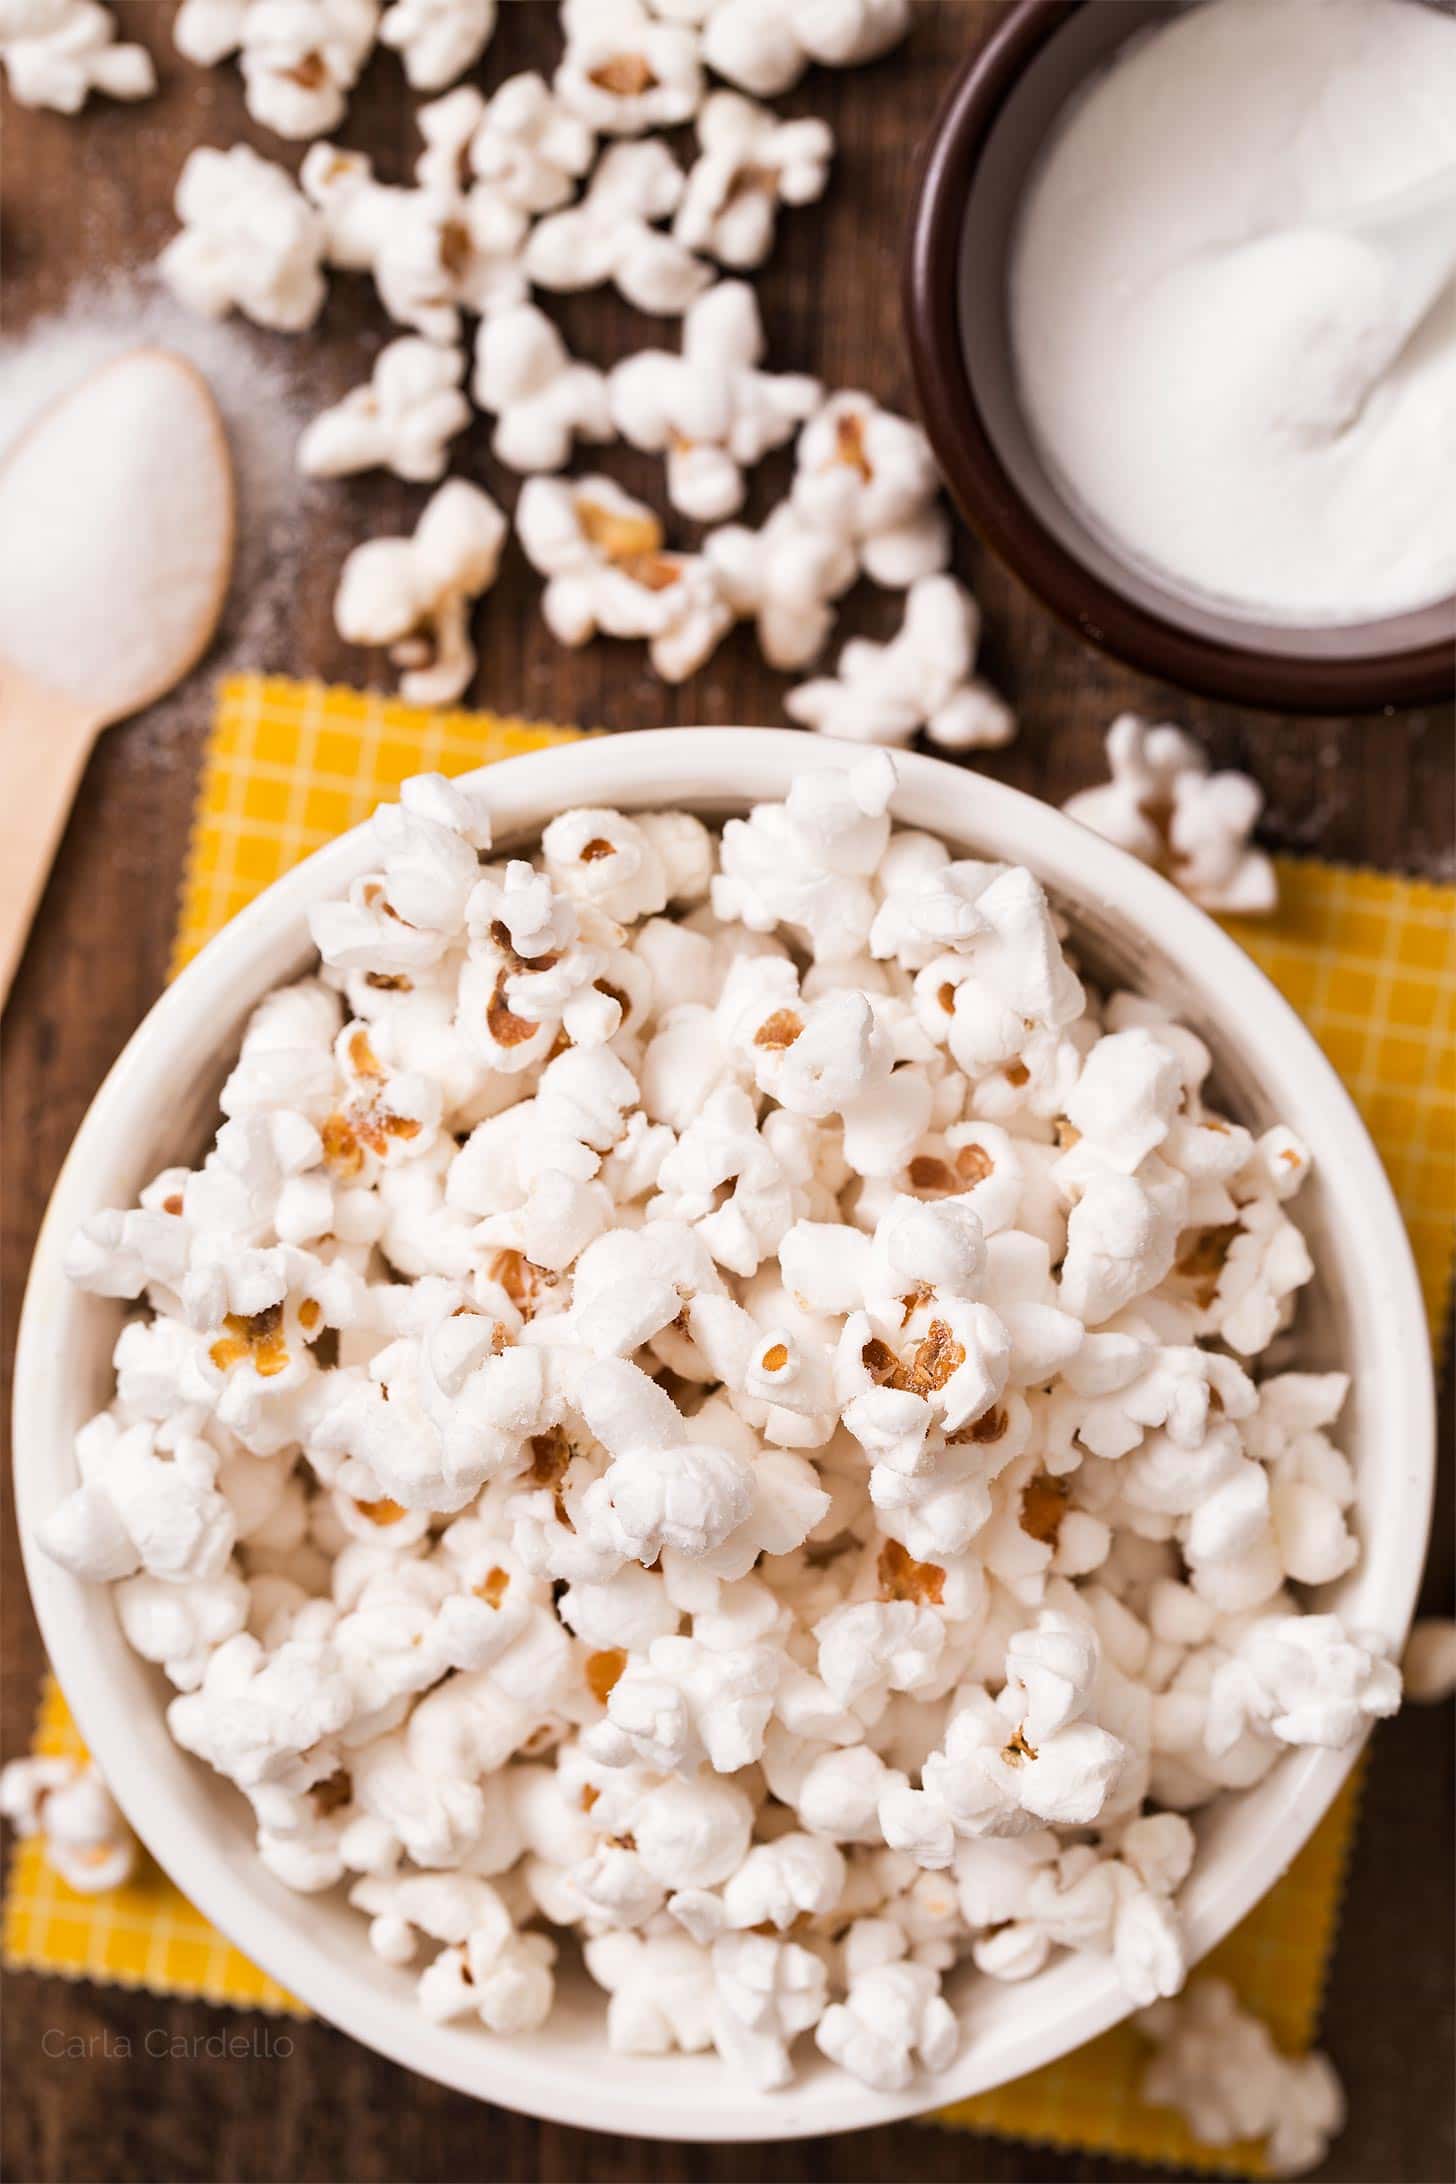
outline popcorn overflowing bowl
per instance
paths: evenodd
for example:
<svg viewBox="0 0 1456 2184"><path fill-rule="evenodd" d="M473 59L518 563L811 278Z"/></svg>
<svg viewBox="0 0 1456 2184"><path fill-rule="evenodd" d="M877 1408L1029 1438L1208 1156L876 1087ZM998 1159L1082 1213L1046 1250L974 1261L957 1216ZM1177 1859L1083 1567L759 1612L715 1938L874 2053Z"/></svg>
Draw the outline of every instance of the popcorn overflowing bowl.
<svg viewBox="0 0 1456 2184"><path fill-rule="evenodd" d="M379 862L378 840L359 828L281 879L219 935L158 1002L111 1072L76 1138L39 1238L20 1332L15 1407L17 1510L31 1589L51 1659L87 1744L137 1831L178 1886L225 1933L311 2009L400 2063L487 2101L576 2125L672 2139L779 2139L869 2125L989 2089L1081 2045L1132 2006L1110 1955L1059 1952L1027 1978L986 1977L966 1958L946 1977L953 2018L920 2035L920 2072L890 2089L846 2077L802 2038L787 2088L764 2092L711 2053L653 2054L608 2049L600 1995L564 1945L550 2018L509 2040L472 2021L431 2022L409 1968L380 1958L341 1887L302 1899L255 1855L253 1817L238 1791L182 1751L166 1727L167 1680L122 1641L114 1592L82 1582L37 1545L37 1533L75 1500L77 1430L110 1399L121 1306L73 1288L63 1269L70 1238L105 1208L130 1205L161 1168L206 1144L246 1018L264 996L311 964L310 909L341 897ZM1292 1124L1312 1157L1298 1218L1316 1268L1279 1367L1348 1372L1352 1384L1337 1432L1353 1473L1358 1563L1313 1596L1376 1654L1399 1654L1425 1554L1433 1462L1433 1393L1423 1309L1403 1229L1379 1162L1348 1098L1304 1027L1238 947L1156 875L1056 812L1018 793L928 758L902 757L889 810L896 824L934 834L956 855L1028 867L1067 922L1078 967L1163 1007L1211 1049L1218 1106L1254 1132ZM887 794L886 759L816 738L747 729L634 734L537 753L469 778L489 812L496 849L525 849L567 808L696 813L711 824L786 795L795 779L855 769ZM1252 1787L1224 1794L1196 1814L1197 1853L1178 1902L1187 1959L1209 1950L1279 1877L1333 1798L1358 1749L1358 1733L1338 1747L1287 1750ZM1052 1650L1016 1671L1052 1745L1056 1678L1077 1680L1075 1632L1044 1627ZM892 1598L911 1600L926 1564L900 1549ZM924 1793L906 1789L895 1825L928 1837ZM910 1382L939 1390L946 1382L922 1343ZM1350 1721L1390 1707L1372 1682ZM986 1916L981 1948L1019 1930ZM372 1914L391 1906L387 1884L370 1880ZM770 1379L785 1366L769 1343L757 1366ZM1109 1743L1105 1731L1074 1719L1070 1730Z"/></svg>

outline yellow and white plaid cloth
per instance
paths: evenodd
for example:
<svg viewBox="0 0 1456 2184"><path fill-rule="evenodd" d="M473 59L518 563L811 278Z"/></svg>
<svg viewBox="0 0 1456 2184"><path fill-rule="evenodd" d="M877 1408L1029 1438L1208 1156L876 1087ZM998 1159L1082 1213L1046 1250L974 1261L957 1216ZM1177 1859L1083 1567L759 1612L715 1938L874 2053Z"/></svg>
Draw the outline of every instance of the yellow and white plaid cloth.
<svg viewBox="0 0 1456 2184"><path fill-rule="evenodd" d="M1390 1173L1414 1243L1434 1337L1445 1325L1456 1195L1456 890L1303 861L1281 860L1278 916L1231 927L1321 1040L1359 1105ZM246 902L300 858L364 817L410 773L431 767L449 773L571 738L579 732L469 713L426 713L377 695L249 676L223 685L199 797L173 965L178 970ZM77 1896L53 1873L33 1840L15 1848L4 1908L5 1965L302 2016L304 2008L212 1929L148 1860L128 1886L99 1897ZM937 2122L1030 2141L1210 2171L1262 2174L1257 2148L1200 2148L1172 2113L1144 2106L1135 2091L1148 2051L1125 2025L1033 2075L940 2114ZM1315 2038L1359 1793L1351 1783L1278 1885L1208 1961L1270 2025L1284 2048L1302 2052ZM34 1749L51 1755L82 1751L59 1692L47 1683Z"/></svg>

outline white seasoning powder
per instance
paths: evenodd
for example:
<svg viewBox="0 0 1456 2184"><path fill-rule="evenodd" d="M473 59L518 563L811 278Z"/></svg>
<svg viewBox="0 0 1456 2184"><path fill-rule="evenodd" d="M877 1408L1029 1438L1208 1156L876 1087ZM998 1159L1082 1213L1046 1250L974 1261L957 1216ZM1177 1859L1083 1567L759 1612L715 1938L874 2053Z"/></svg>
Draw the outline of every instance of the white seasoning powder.
<svg viewBox="0 0 1456 2184"><path fill-rule="evenodd" d="M107 720L124 717L174 682L215 619L231 558L231 483L220 467L217 418L170 353L151 348L115 360L23 437L6 465L0 544L0 652L51 691L67 692Z"/></svg>
<svg viewBox="0 0 1456 2184"><path fill-rule="evenodd" d="M1342 231L1347 218L1456 164L1456 19L1421 0L1208 0L1129 45L1063 118L1028 194L1012 264L1012 323L1019 380L1030 423L1062 488L1108 543L1164 581L1258 619L1345 624L1415 608L1456 593L1456 284L1449 284L1409 340L1401 341L1398 291L1381 250Z"/></svg>
<svg viewBox="0 0 1456 2184"><path fill-rule="evenodd" d="M76 289L62 313L40 320L0 345L0 458L43 411L108 361L138 347L161 346L187 359L203 374L223 416L237 482L237 558L225 618L206 662L209 671L268 666L281 659L303 559L303 506L308 496L294 469L294 449L303 419L292 377L274 357L273 343L239 323L201 320L144 279L120 278ZM134 552L126 501L109 522L95 506L87 551L93 560L108 551ZM189 714L186 696L149 709L146 732L165 743ZM173 464L176 450L164 444L146 464L132 465L132 483L138 504L157 483L157 463ZM84 491L89 454L77 444L61 486ZM63 601L60 616L67 623L71 608ZM120 546L114 538L117 520L123 525Z"/></svg>

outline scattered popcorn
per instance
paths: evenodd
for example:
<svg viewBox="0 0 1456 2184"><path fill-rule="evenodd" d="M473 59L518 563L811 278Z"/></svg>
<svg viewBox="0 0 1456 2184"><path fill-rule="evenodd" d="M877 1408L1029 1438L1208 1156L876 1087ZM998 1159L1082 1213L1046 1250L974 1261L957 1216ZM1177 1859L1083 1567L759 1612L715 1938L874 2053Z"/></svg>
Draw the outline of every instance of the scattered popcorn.
<svg viewBox="0 0 1456 2184"><path fill-rule="evenodd" d="M732 91L716 91L704 101L696 120L700 154L690 171L672 231L686 248L736 270L761 266L772 252L779 205L803 206L824 195L835 142L828 124L814 117L784 121L768 109Z"/></svg>
<svg viewBox="0 0 1456 2184"><path fill-rule="evenodd" d="M380 0L183 0L173 24L174 41L184 57L202 66L213 66L238 53L249 113L264 126L287 138L306 139L329 133L344 119L348 96L372 51L378 31Z"/></svg>
<svg viewBox="0 0 1456 2184"><path fill-rule="evenodd" d="M141 45L118 42L115 18L101 0L5 0L0 9L0 62L13 97L21 106L44 107L69 115L79 112L92 92L127 101L144 99L156 91L156 73L149 53Z"/></svg>
<svg viewBox="0 0 1456 2184"><path fill-rule="evenodd" d="M82 1894L102 1893L124 1885L135 1867L138 1845L94 1765L63 1758L36 1757L13 1760L0 1771L0 1810L22 1838L39 1838L46 1861L70 1888Z"/></svg>
<svg viewBox="0 0 1456 2184"><path fill-rule="evenodd" d="M1345 2120L1345 2099L1330 2059L1315 2051L1295 2060L1279 2052L1265 2023L1241 2007L1232 1988L1222 1980L1202 1977L1180 2001L1159 2001L1135 2021L1159 2051L1144 2073L1140 2094L1150 2104L1178 2109L1197 2141L1216 2148L1244 2140L1262 2140L1265 2166L1274 2175L1298 2175L1321 2164Z"/></svg>
<svg viewBox="0 0 1456 2184"><path fill-rule="evenodd" d="M477 659L469 633L470 604L494 583L508 527L506 518L486 493L462 480L452 479L440 488L425 509L411 539L374 539L353 550L344 565L335 601L335 619L341 635L350 643L387 647L392 661L405 670L399 686L408 701L427 706L453 703L469 687Z"/></svg>
<svg viewBox="0 0 1456 2184"><path fill-rule="evenodd" d="M157 271L183 304L210 318L222 318L235 308L261 326L291 331L313 324L326 294L324 226L284 169L239 144L226 152L202 146L189 153L177 185L174 204L183 229L162 251Z"/></svg>
<svg viewBox="0 0 1456 2184"><path fill-rule="evenodd" d="M410 1968L425 2015L529 2035L553 2010L558 1939L575 1934L617 2053L716 2052L759 2088L789 2084L806 2045L887 2093L952 2063L960 2034L945 1978L1033 1979L1065 1949L1106 1957L1134 2008L1175 1995L1189 1967L1178 1902L1198 1847L1187 1813L1261 1780L1288 1746L1348 1744L1400 1697L1384 1647L1305 1601L1358 1558L1353 1476L1335 1441L1346 1376L1264 1368L1313 1264L1289 1210L1310 1158L1282 1125L1256 1137L1206 1104L1210 1050L1148 1001L1084 984L1036 879L894 826L895 761L876 748L711 831L688 812L561 811L533 854L492 850L489 786L422 775L374 816L370 868L310 914L316 971L265 998L244 1029L213 1148L85 1224L66 1270L119 1317L114 1402L76 1436L73 1480L38 1543L78 1578L112 1584L124 1638L171 1682L170 1733L247 1797L263 1866L302 1893L346 1885L382 1961ZM794 648L860 550L786 506L765 527L799 591L728 598L714 557L670 553L655 515L605 479L531 477L517 519L557 635L638 634L663 674L689 673L739 611ZM411 538L362 548L341 586L340 623L402 655L408 693L449 699L469 674L468 602L493 576L505 520L476 488L452 481ZM1172 2026L1150 2082L1227 2137L1279 2124L1274 2159L1292 2163L1332 2125L1324 2081L1240 2036L1241 2078ZM907 626L939 595L964 640L914 717L954 705L969 668L970 604L932 572L910 586ZM117 1845L94 1792L64 1837L106 1872ZM38 1779L9 1793L24 1816L56 1807L82 1789ZM805 535L850 564L804 576ZM479 130L470 99L431 145Z"/></svg>
<svg viewBox="0 0 1456 2184"><path fill-rule="evenodd" d="M489 185L456 180L410 189L379 183L367 156L316 144L304 158L300 175L303 191L322 219L328 263L342 269L370 274L387 315L433 342L454 346L462 340L462 313L484 313L522 300L527 289L521 258L528 217ZM439 119L452 100L422 111Z"/></svg>
<svg viewBox="0 0 1456 2184"><path fill-rule="evenodd" d="M735 619L753 620L761 653L770 666L787 671L805 666L822 650L834 623L834 603L855 581L857 564L854 549L828 533L802 523L789 503L780 503L757 534L744 526L728 526L707 534L703 550Z"/></svg>
<svg viewBox="0 0 1456 2184"><path fill-rule="evenodd" d="M563 0L560 12L567 45L552 88L563 105L599 134L634 137L651 130L664 130L691 119L703 96L698 34L689 24L666 20L639 0Z"/></svg>
<svg viewBox="0 0 1456 2184"><path fill-rule="evenodd" d="M1210 911L1249 914L1273 911L1277 903L1277 879L1269 858L1249 845L1263 805L1262 793L1250 778L1234 772L1210 774L1205 755L1185 732L1168 725L1152 727L1138 716L1125 713L1114 722L1106 737L1111 779L1100 787L1079 792L1062 806L1067 813L1168 877L1196 902Z"/></svg>
<svg viewBox="0 0 1456 2184"><path fill-rule="evenodd" d="M532 228L523 253L524 273L539 287L558 292L578 291L613 282L628 304L652 315L679 316L712 280L711 270L679 242L654 224L674 214L682 198L685 178L663 142L651 138L638 144L614 144L602 155L580 200L566 209L549 214Z"/></svg>
<svg viewBox="0 0 1456 2184"><path fill-rule="evenodd" d="M790 717L820 732L844 739L903 747L921 730L939 748L955 751L1003 746L1015 737L1016 723L1008 706L983 683L972 679L980 620L975 600L954 578L946 575L921 577L908 590L904 622L898 636L884 645L853 639L842 651L836 676L808 682L789 693L784 706Z"/></svg>
<svg viewBox="0 0 1456 2184"><path fill-rule="evenodd" d="M479 407L497 419L491 447L499 459L514 470L526 473L561 469L569 459L576 438L599 443L615 437L606 374L573 360L553 323L531 303L494 312L482 321L478 334L472 392Z"/></svg>
<svg viewBox="0 0 1456 2184"><path fill-rule="evenodd" d="M617 428L631 445L666 455L668 498L694 520L712 523L740 507L746 491L743 470L792 437L797 426L818 407L823 395L818 381L801 374L769 374L758 369L766 345L753 290L741 282L720 282L690 305L684 317L681 356L645 349L616 366L609 379L611 411Z"/></svg>
<svg viewBox="0 0 1456 2184"><path fill-rule="evenodd" d="M529 479L516 506L516 532L529 561L548 578L542 601L542 613L553 636L568 646L581 645L597 634L648 639L651 662L667 682L683 681L710 656L733 619L709 564L704 557L666 550L662 525L653 512L606 477L590 476L566 481L538 477Z"/></svg>
<svg viewBox="0 0 1456 2184"><path fill-rule="evenodd" d="M716 73L758 97L774 97L792 88L811 63L838 67L860 65L887 53L907 32L911 17L910 0L794 0L716 0L704 22L702 56Z"/></svg>
<svg viewBox="0 0 1456 2184"><path fill-rule="evenodd" d="M399 52L409 86L417 90L436 91L456 81L480 59L495 32L498 11L497 0L393 0L379 23L378 42Z"/></svg>
<svg viewBox="0 0 1456 2184"><path fill-rule="evenodd" d="M900 589L944 568L949 557L949 527L938 501L939 475L927 440L919 427L882 409L865 393L847 392L835 394L805 426L799 437L791 505L803 524L827 533L854 553L859 567L878 584Z"/></svg>
<svg viewBox="0 0 1456 2184"><path fill-rule="evenodd" d="M462 351L406 336L387 345L376 360L372 378L314 421L301 437L298 454L299 468L310 476L339 476L374 467L386 468L410 481L431 482L442 478L448 462L447 445L470 421L470 405L459 387L465 366Z"/></svg>
<svg viewBox="0 0 1456 2184"><path fill-rule="evenodd" d="M1441 1703L1456 1694L1456 1620L1430 1618L1416 1622L1409 1636L1401 1665L1404 1697L1416 1703Z"/></svg>
<svg viewBox="0 0 1456 2184"><path fill-rule="evenodd" d="M487 99L472 87L461 89L434 109L421 109L418 119L429 141L432 112L437 126L417 169L418 180L428 186L460 187L465 167L522 212L537 216L566 205L591 167L597 150L596 132L561 103L539 74L523 73L507 79Z"/></svg>

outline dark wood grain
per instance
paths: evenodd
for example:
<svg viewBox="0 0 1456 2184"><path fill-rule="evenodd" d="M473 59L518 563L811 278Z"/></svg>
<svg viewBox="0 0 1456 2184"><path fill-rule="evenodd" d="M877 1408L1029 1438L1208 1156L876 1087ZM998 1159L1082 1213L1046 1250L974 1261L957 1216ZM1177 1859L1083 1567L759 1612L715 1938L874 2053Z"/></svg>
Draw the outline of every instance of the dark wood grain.
<svg viewBox="0 0 1456 2184"><path fill-rule="evenodd" d="M102 1988L14 1976L6 1994L4 2164L20 2179L458 2179L733 2180L1112 2178L1118 2165L913 2127L767 2149L683 2149L546 2128L411 2079L321 2025L287 2027L293 2053L249 2060L117 2060L119 2036L193 2039L261 2021ZM3 1273L7 1322L13 1321L36 1228L67 1143L105 1069L162 984L211 689L206 665L164 714L111 731L90 765L5 1021L3 1069ZM1265 786L1269 844L1441 878L1452 873L1453 748L1446 712L1310 722L1241 713L1151 685L1091 653L1053 623L965 536L956 557L986 609L985 666L1021 711L1021 740L986 770L1054 800L1097 776L1101 729L1123 706L1177 718ZM1326 2013L1326 2037L1351 2089L1351 2123L1323 2175L1436 2184L1452 2177L1452 1715L1404 1716L1378 1735ZM950 67L996 10L997 0L920 7L908 48L872 71L814 78L788 103L829 115L841 147L828 202L787 219L761 294L775 359L904 405L910 390L898 315L896 260L918 146ZM275 157L279 144L247 123L232 71L190 71L170 49L170 0L122 0L117 13L158 57L162 95L137 109L96 104L78 122L6 109L3 148L4 331L11 336L87 281L149 260L171 232L171 186L190 145L249 139ZM514 552L480 622L479 701L541 717L626 727L779 719L783 681L761 667L747 633L736 634L695 681L670 691L643 669L637 647L560 651L541 627L532 576ZM299 495L306 555L287 621L248 664L346 680L389 678L335 638L328 609L339 561L353 539L410 523L425 494L391 480L368 479ZM319 328L298 340L265 340L317 406L362 378L387 329L362 285L339 281ZM6 1503L3 1685L5 1753L23 1748L42 1664ZM357 93L344 139L373 153L386 177L405 177L413 131L393 60L380 58ZM641 339L641 321L601 295L567 299L558 315L582 353L613 358ZM552 60L555 9L530 2L506 8L486 76ZM1439 1516L1426 1606L1450 1613L1453 1566L1449 1493ZM507 503L515 484L492 463L477 425L466 462ZM896 602L876 594L854 604L850 625L885 633ZM653 465L613 452L605 467L658 498ZM766 465L749 512L756 521L779 491L782 472ZM50 2055L59 2037L91 2041L89 2060Z"/></svg>

